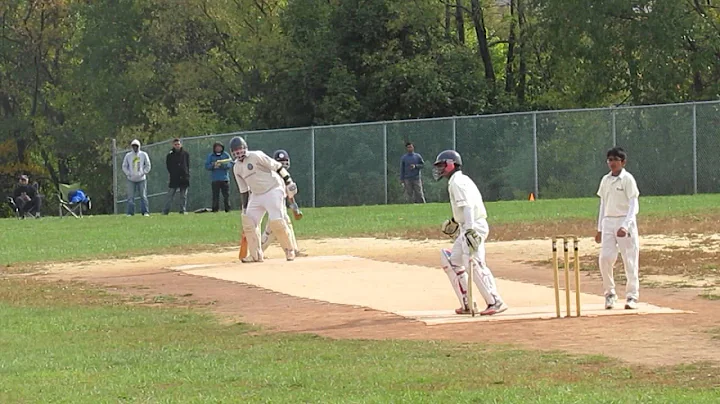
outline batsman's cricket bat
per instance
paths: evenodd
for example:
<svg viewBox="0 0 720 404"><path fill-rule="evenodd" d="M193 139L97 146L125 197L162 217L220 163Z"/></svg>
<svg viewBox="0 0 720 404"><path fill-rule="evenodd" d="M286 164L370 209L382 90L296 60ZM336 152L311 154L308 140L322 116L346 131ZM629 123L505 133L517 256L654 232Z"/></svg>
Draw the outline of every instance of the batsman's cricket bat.
<svg viewBox="0 0 720 404"><path fill-rule="evenodd" d="M293 213L295 219L298 220L302 219L303 215L303 214L294 198L289 198L290 204L290 208L292 209Z"/></svg>
<svg viewBox="0 0 720 404"><path fill-rule="evenodd" d="M239 254L239 259L243 259L247 256L248 252L247 240L244 234L241 238Z"/></svg>
<svg viewBox="0 0 720 404"><path fill-rule="evenodd" d="M476 313L473 296L473 288L474 266L474 261L471 257L469 264L467 299L468 297L470 312L472 317L475 317Z"/></svg>

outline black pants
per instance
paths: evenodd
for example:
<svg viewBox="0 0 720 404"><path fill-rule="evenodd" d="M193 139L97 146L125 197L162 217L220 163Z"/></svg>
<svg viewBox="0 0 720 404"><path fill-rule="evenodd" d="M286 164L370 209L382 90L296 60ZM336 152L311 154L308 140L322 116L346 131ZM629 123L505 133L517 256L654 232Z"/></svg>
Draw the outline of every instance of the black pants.
<svg viewBox="0 0 720 404"><path fill-rule="evenodd" d="M29 201L25 201L20 198L15 198L15 203L18 209L20 216L23 217L25 213L29 213L33 215L37 215L40 211L41 207L41 202L40 197L36 196Z"/></svg>
<svg viewBox="0 0 720 404"><path fill-rule="evenodd" d="M224 203L224 208L225 212L230 212L229 193L229 181L213 181L211 185L212 185L212 211L216 213L219 209L219 194L221 190L222 192Z"/></svg>

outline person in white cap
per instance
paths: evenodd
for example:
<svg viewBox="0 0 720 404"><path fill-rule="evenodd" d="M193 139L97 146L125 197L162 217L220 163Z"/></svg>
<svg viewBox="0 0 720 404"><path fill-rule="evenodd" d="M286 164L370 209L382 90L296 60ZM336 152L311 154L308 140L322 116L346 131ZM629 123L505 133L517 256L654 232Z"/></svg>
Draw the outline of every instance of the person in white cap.
<svg viewBox="0 0 720 404"><path fill-rule="evenodd" d="M122 169L127 178L127 215L132 216L135 212L135 201L136 191L139 191L141 204L141 212L143 216L149 216L149 205L147 195L147 175L151 170L151 162L149 157L146 152L140 150L140 140L134 139L131 143L132 150L125 155L122 166Z"/></svg>

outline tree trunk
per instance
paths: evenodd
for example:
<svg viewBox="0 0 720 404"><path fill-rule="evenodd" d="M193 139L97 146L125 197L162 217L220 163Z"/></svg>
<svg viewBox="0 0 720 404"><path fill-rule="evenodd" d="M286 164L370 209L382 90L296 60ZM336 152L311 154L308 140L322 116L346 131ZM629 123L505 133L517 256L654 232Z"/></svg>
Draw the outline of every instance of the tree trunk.
<svg viewBox="0 0 720 404"><path fill-rule="evenodd" d="M464 15L464 8L462 0L456 0L455 16L457 28L458 42L464 45L465 43L465 38Z"/></svg>
<svg viewBox="0 0 720 404"><path fill-rule="evenodd" d="M508 41L508 47L505 71L506 75L505 92L509 94L513 93L515 89L514 76L514 50L516 38L515 35L515 20L516 16L515 9L515 0L511 0L510 5L510 23Z"/></svg>
<svg viewBox="0 0 720 404"><path fill-rule="evenodd" d="M527 54L526 50L527 50L525 30L525 12L523 2L523 0L515 0L518 18L519 44L519 63L517 93L518 102L521 106L525 104L526 82L527 67L526 62Z"/></svg>
<svg viewBox="0 0 720 404"><path fill-rule="evenodd" d="M448 41L451 40L452 35L451 32L451 27L452 13L450 4L445 4L445 23L444 27L445 31L445 37Z"/></svg>
<svg viewBox="0 0 720 404"><path fill-rule="evenodd" d="M483 11L481 6L479 0L471 0L471 15L478 42L478 49L483 61L485 76L488 82L494 83L496 79L487 40L486 31L484 24L484 20Z"/></svg>

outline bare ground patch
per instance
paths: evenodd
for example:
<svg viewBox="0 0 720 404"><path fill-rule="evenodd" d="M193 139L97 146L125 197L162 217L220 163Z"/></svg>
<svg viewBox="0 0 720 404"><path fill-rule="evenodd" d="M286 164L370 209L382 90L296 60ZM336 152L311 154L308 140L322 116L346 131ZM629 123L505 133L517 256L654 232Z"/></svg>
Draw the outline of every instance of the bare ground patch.
<svg viewBox="0 0 720 404"><path fill-rule="evenodd" d="M34 275L40 279L81 281L100 286L110 291L130 296L131 304L192 306L211 311L225 321L259 325L270 331L312 333L334 338L451 340L458 341L512 344L534 349L564 350L571 353L607 355L633 363L657 366L707 361L720 363L720 344L711 330L720 328L720 315L717 302L697 297L697 292L681 288L643 290L643 301L662 306L693 311L698 314L606 317L490 324L482 323L429 326L385 312L294 297L249 285L167 271L163 268L179 265L236 262L236 247L223 252L139 257L129 260L109 260L81 263L50 264L47 275ZM449 240L382 240L366 238L345 240L301 240L301 246L312 255L354 255L370 259L438 267L439 248L449 246ZM525 258L548 259L550 251L548 240L488 242L488 261L496 277L552 286L552 273L546 267L521 263ZM584 272L582 287L584 292L600 294L602 289L598 278L590 272ZM272 247L268 254L282 254L277 248ZM448 284L448 295L453 292Z"/></svg>

